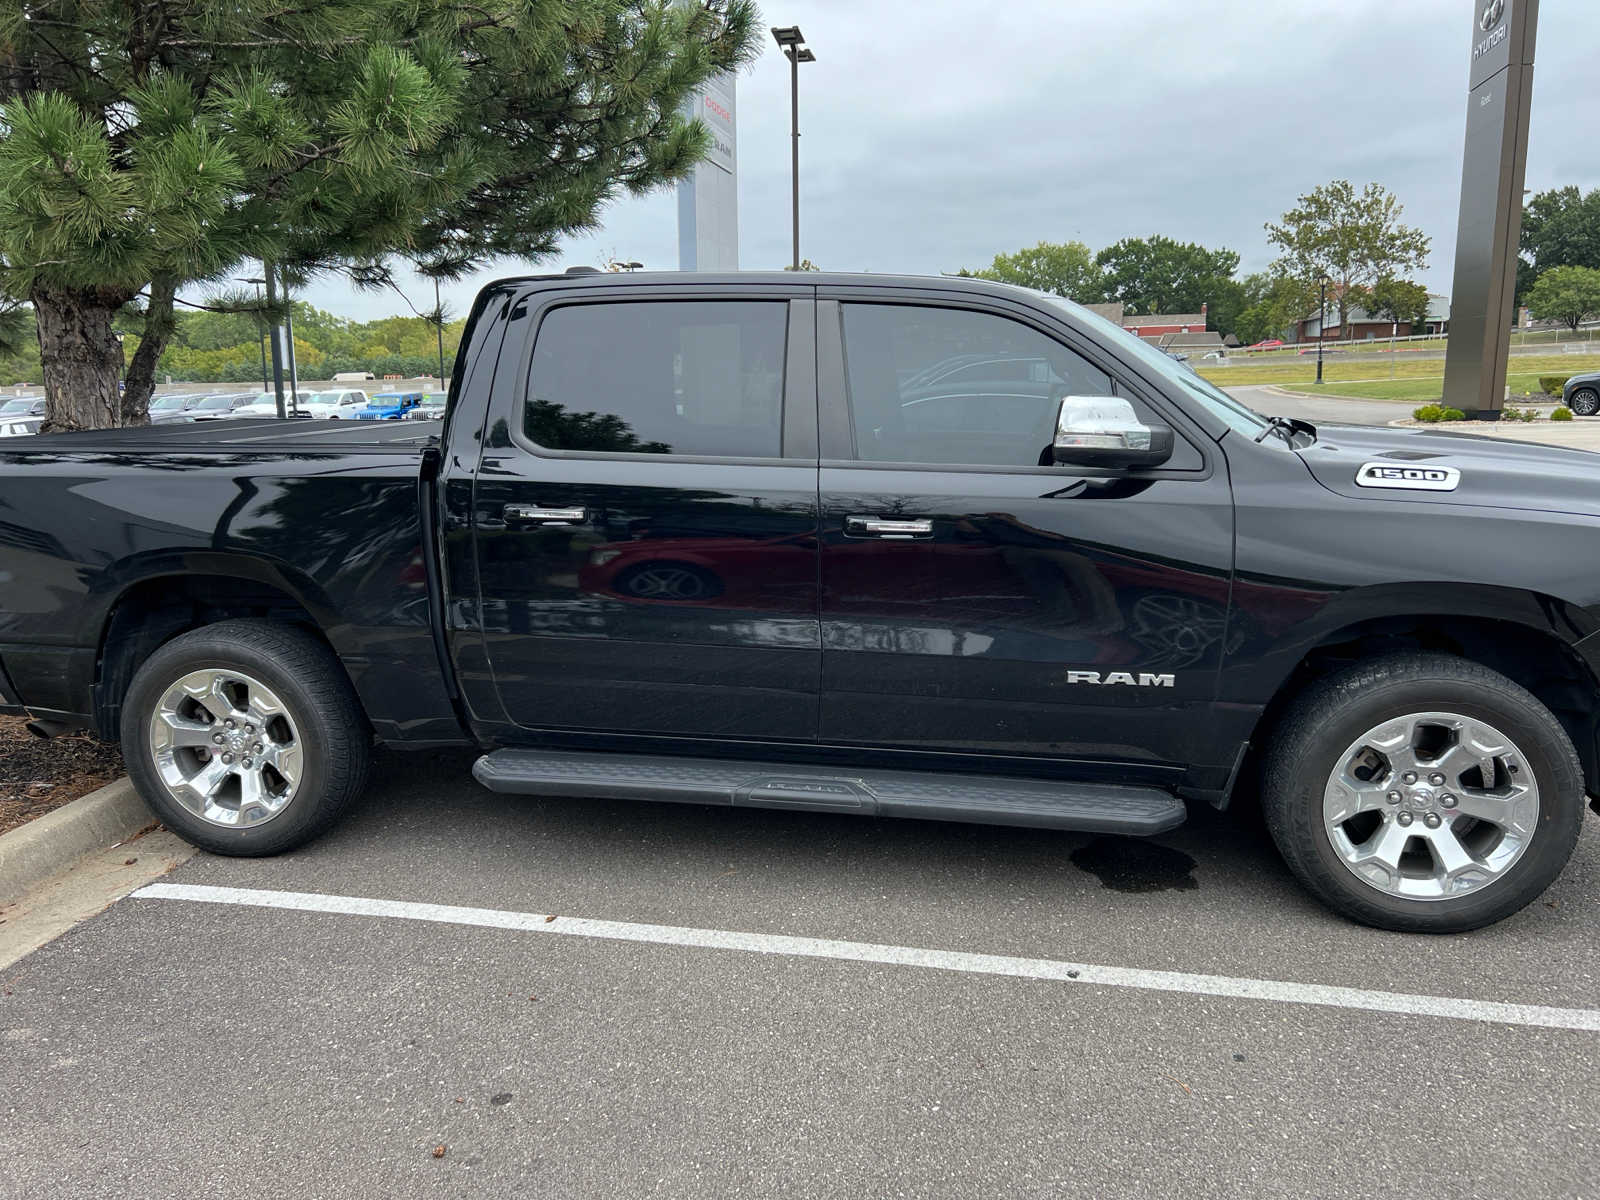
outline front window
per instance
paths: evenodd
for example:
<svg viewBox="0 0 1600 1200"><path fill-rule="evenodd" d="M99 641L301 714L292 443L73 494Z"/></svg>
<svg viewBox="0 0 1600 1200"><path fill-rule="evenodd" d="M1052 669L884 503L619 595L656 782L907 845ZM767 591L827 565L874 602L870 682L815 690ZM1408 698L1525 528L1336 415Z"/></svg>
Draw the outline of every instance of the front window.
<svg viewBox="0 0 1600 1200"><path fill-rule="evenodd" d="M197 407L200 411L228 411L234 406L234 397L228 396L218 396L209 398L201 402Z"/></svg>
<svg viewBox="0 0 1600 1200"><path fill-rule="evenodd" d="M1179 385L1185 395L1191 397L1236 432L1254 437L1268 426L1266 419L1228 395L1149 343L1096 313L1054 295L1035 293L1043 299L1104 332L1119 346L1129 350L1146 365L1168 381Z"/></svg>
<svg viewBox="0 0 1600 1200"><path fill-rule="evenodd" d="M1111 396L1113 383L1106 374L1068 348L1028 326L995 314L944 307L847 302L842 308L847 377L858 458L871 461L987 466L1032 467L1047 463L1063 396Z"/></svg>

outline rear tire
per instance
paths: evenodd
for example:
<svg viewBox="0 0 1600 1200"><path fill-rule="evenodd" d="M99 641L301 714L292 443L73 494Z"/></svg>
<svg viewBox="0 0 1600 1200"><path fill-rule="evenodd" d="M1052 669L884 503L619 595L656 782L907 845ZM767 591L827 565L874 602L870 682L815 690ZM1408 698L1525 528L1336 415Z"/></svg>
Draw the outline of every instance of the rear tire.
<svg viewBox="0 0 1600 1200"><path fill-rule="evenodd" d="M1574 415L1587 417L1594 416L1600 412L1600 393L1591 388L1580 388L1573 393L1570 399L1569 406Z"/></svg>
<svg viewBox="0 0 1600 1200"><path fill-rule="evenodd" d="M166 826L198 847L223 855L258 856L275 854L306 843L330 827L365 785L371 737L354 690L334 654L314 636L294 626L254 619L218 622L179 636L153 653L136 673L122 705L121 738L127 769L141 795Z"/></svg>
<svg viewBox="0 0 1600 1200"><path fill-rule="evenodd" d="M1331 908L1363 924L1405 932L1455 933L1480 928L1517 912L1538 897L1559 875L1575 847L1584 808L1585 784L1581 766L1562 724L1533 695L1501 674L1469 660L1433 654L1405 654L1368 661L1313 684L1294 701L1266 751L1262 803L1269 830L1293 874Z"/></svg>

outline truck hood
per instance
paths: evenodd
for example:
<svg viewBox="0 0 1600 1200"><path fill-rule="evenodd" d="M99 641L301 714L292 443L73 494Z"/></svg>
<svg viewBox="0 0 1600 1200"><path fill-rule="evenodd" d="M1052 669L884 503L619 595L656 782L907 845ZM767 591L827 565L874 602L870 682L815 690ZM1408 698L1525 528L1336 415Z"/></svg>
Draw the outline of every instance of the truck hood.
<svg viewBox="0 0 1600 1200"><path fill-rule="evenodd" d="M1600 517L1600 455L1587 451L1452 432L1399 427L1328 425L1318 426L1318 442L1298 452L1317 481L1338 495L1380 503L1418 503L1547 511ZM1361 486L1356 479L1370 463L1389 468L1459 471L1459 481L1453 490L1429 490L1430 476L1412 483L1400 478L1394 487Z"/></svg>

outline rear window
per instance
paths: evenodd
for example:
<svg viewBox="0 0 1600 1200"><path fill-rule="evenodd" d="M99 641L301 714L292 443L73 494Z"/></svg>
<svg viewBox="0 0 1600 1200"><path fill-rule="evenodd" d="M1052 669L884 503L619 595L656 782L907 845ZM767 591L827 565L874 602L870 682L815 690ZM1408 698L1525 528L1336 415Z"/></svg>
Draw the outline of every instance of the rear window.
<svg viewBox="0 0 1600 1200"><path fill-rule="evenodd" d="M543 319L537 338L524 411L523 433L536 445L555 450L739 457L780 457L787 304L781 301L647 301L573 305L555 309Z"/></svg>

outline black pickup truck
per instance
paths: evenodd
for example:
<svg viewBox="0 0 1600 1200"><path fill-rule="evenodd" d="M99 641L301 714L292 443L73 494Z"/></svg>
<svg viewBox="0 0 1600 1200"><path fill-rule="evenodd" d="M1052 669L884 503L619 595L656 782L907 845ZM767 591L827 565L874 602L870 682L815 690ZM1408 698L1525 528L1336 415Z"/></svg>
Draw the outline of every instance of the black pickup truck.
<svg viewBox="0 0 1600 1200"><path fill-rule="evenodd" d="M485 288L469 318L443 423L239 422L14 439L0 445L0 709L28 714L39 732L86 726L122 741L130 774L161 820L200 846L225 854L273 854L324 830L362 788L370 747L478 746L477 780L498 792L620 797L1155 835L1181 823L1187 802L1220 806L1251 792L1293 872L1339 912L1375 925L1415 931L1468 930L1520 910L1559 874L1575 845L1587 795L1600 793L1600 476L1586 453L1414 430L1327 426L1259 416L1161 353L1069 302L983 281L846 275L644 275L520 277Z"/></svg>

